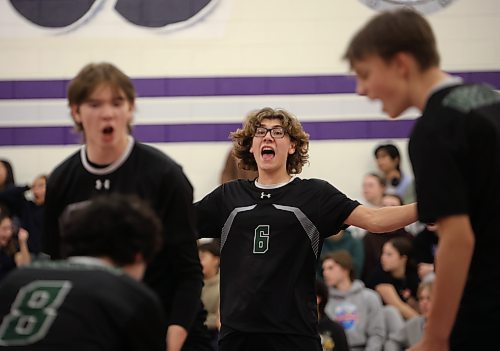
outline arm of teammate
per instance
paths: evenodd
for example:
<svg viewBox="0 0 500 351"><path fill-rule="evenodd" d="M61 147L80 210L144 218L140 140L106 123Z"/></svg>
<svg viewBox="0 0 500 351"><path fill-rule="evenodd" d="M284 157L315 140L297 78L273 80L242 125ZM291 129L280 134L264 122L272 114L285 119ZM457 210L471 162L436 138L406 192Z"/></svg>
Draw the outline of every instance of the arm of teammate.
<svg viewBox="0 0 500 351"><path fill-rule="evenodd" d="M463 292L474 248L475 240L469 217L465 215L454 215L438 220L439 244L436 259L436 276L433 288L433 301L429 317L422 340L409 350L413 351L445 351L449 349L448 341Z"/></svg>
<svg viewBox="0 0 500 351"><path fill-rule="evenodd" d="M357 206L345 220L345 224L352 225L363 228L373 233L380 233L392 231L403 227L417 220L417 210L416 203L400 206L391 206L374 209L361 205Z"/></svg>
<svg viewBox="0 0 500 351"><path fill-rule="evenodd" d="M179 325L171 324L167 330L166 339L167 351L180 351L187 337L188 331L183 327Z"/></svg>

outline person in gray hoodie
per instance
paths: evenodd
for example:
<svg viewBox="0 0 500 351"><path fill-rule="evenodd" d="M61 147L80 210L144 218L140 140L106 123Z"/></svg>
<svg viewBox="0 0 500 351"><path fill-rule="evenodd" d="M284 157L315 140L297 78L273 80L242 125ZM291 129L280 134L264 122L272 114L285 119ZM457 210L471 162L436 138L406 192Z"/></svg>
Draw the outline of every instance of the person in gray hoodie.
<svg viewBox="0 0 500 351"><path fill-rule="evenodd" d="M386 334L386 329L381 299L376 292L365 287L362 281L358 280L353 280L354 275L353 268L353 261L351 256L347 251L341 250L323 257L322 262L323 276L325 283L329 288L329 299L325 308L325 312L329 318L338 322L344 327L349 345L352 351L382 351L385 340Z"/></svg>

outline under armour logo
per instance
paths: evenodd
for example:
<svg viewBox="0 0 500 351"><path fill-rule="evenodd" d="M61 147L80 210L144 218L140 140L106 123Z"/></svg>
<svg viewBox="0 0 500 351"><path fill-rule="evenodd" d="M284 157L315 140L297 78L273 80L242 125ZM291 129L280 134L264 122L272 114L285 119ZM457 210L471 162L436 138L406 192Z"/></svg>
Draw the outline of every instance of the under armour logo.
<svg viewBox="0 0 500 351"><path fill-rule="evenodd" d="M271 198L271 194L270 193L268 194L263 193L265 192L261 192L261 199L265 198L263 197Z"/></svg>
<svg viewBox="0 0 500 351"><path fill-rule="evenodd" d="M102 180L98 179L97 178L95 185L95 189L100 190L103 188L107 190L111 189L110 188L110 181L111 180L107 179L103 182Z"/></svg>

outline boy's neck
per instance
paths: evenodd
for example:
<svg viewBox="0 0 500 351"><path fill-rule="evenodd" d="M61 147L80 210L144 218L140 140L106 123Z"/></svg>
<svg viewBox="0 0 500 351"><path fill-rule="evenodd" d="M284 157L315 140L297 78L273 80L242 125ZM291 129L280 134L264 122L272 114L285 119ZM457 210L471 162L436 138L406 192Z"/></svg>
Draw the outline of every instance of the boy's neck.
<svg viewBox="0 0 500 351"><path fill-rule="evenodd" d="M338 283L336 289L342 292L346 292L350 290L352 285L352 280L351 282L350 278L346 277L346 278L342 280L339 284Z"/></svg>
<svg viewBox="0 0 500 351"><path fill-rule="evenodd" d="M256 180L259 184L264 185L274 185L288 183L292 177L287 173L285 172L278 172L272 173L259 171L258 177Z"/></svg>
<svg viewBox="0 0 500 351"><path fill-rule="evenodd" d="M108 147L101 147L96 145L90 144L86 144L86 152L88 160L93 163L99 165L108 165L114 162L120 158L126 150L129 140L128 136L124 137L126 138L121 139L119 143L112 145Z"/></svg>
<svg viewBox="0 0 500 351"><path fill-rule="evenodd" d="M421 111L423 111L428 99L436 85L450 76L438 67L433 67L423 72L417 72L414 76L413 82L411 82L412 86L411 93L412 104Z"/></svg>

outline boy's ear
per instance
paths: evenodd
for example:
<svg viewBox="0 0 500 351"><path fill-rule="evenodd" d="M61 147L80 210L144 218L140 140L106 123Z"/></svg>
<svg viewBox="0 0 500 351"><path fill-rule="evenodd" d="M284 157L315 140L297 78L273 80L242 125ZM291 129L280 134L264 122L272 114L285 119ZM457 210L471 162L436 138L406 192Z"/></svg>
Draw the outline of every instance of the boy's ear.
<svg viewBox="0 0 500 351"><path fill-rule="evenodd" d="M76 123L81 123L81 120L79 110L79 106L75 104L76 105L71 105L70 108L71 115Z"/></svg>
<svg viewBox="0 0 500 351"><path fill-rule="evenodd" d="M400 52L395 55L393 59L393 62L396 66L399 74L400 73L404 78L408 77L415 67L416 62L412 55L408 53L404 52Z"/></svg>
<svg viewBox="0 0 500 351"><path fill-rule="evenodd" d="M136 108L135 103L130 103L130 110L131 116L130 114L130 119L129 123L133 123L134 119L134 113L136 112Z"/></svg>

